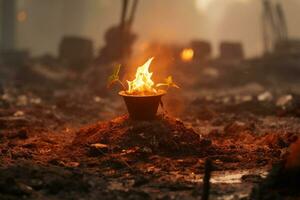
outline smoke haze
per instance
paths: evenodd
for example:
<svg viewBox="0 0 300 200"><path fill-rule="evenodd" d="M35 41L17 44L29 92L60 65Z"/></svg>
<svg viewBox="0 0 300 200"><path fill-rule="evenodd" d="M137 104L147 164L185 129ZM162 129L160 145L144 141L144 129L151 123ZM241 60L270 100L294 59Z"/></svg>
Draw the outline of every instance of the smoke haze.
<svg viewBox="0 0 300 200"><path fill-rule="evenodd" d="M203 39L211 41L214 46L214 52L216 55L219 42L223 40L238 41L242 41L244 45L247 57L251 56L260 55L262 51L261 32L260 26L261 12L261 0L188 0L184 1L180 0L141 0L139 4L133 29L139 36L138 45L148 41L175 42L181 44L186 44L193 39ZM18 24L17 44L19 48L26 48L31 50L34 55L38 55L46 53L56 54L58 45L62 36L67 35L77 35L91 38L95 43L95 47L99 48L104 44L103 37L106 30L111 26L119 23L120 18L121 4L121 0L18 0L18 11L25 10L28 15L27 20ZM291 37L300 37L300 28L297 24L300 19L300 4L299 0L283 0L283 5L288 23L289 33Z"/></svg>

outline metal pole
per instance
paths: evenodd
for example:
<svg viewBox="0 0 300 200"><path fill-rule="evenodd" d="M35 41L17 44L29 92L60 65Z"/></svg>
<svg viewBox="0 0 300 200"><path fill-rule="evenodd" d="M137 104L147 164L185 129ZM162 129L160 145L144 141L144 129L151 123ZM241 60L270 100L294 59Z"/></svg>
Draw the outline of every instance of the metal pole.
<svg viewBox="0 0 300 200"><path fill-rule="evenodd" d="M122 9L121 17L120 24L121 27L124 27L126 21L126 17L128 5L128 0L123 0Z"/></svg>
<svg viewBox="0 0 300 200"><path fill-rule="evenodd" d="M278 24L280 31L282 41L283 40L289 39L288 38L288 29L287 25L284 11L282 6L281 3L277 3L276 5L276 9L278 14L278 19L279 17L278 22L280 24Z"/></svg>
<svg viewBox="0 0 300 200"><path fill-rule="evenodd" d="M137 7L139 0L134 0L132 7L131 13L129 19L129 27L131 27L133 23Z"/></svg>
<svg viewBox="0 0 300 200"><path fill-rule="evenodd" d="M126 18L128 6L128 0L123 0L122 8L121 19L119 30L120 43L119 44L119 54L122 61L121 61L122 63L124 58L126 46L124 41L126 38L125 33L126 35Z"/></svg>

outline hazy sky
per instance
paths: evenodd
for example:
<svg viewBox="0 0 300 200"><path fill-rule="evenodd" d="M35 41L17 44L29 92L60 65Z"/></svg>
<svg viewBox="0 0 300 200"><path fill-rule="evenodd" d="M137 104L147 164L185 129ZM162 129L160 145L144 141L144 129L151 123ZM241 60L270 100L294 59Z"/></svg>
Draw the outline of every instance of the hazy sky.
<svg viewBox="0 0 300 200"><path fill-rule="evenodd" d="M193 39L204 39L209 40L214 44L215 52L220 41L224 40L239 41L243 42L247 55L251 56L260 54L262 50L260 23L261 7L261 0L140 0L139 6L136 15L136 20L134 24L134 31L139 34L139 38L137 46L145 41L149 41L154 40L168 42L177 42L182 44L186 44ZM75 35L88 37L94 40L97 48L103 45L103 35L106 29L115 24L119 23L121 4L121 0L18 0L18 11L25 10L28 14L27 20L18 24L18 34L17 43L20 48L27 48L31 50L34 55L48 53L56 54L59 42L63 35ZM298 26L300 19L300 0L282 0L288 22L290 37L300 37L300 26Z"/></svg>

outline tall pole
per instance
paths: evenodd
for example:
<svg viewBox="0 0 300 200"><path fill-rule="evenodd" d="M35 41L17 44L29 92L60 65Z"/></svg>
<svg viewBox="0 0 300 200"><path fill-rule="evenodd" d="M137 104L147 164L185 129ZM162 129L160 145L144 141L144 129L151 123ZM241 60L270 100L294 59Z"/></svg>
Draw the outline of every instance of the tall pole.
<svg viewBox="0 0 300 200"><path fill-rule="evenodd" d="M119 49L119 53L122 61L120 62L123 62L125 50L126 49L124 39L125 41L126 27L126 19L128 7L128 0L122 0L123 3L122 4L121 17L119 30L120 44L119 42L120 47Z"/></svg>
<svg viewBox="0 0 300 200"><path fill-rule="evenodd" d="M268 0L262 0L262 9L261 20L262 36L264 47L264 53L266 54L270 53L271 47L271 41L272 39L270 33L270 29L272 29L270 26L270 5Z"/></svg>
<svg viewBox="0 0 300 200"><path fill-rule="evenodd" d="M131 27L133 23L137 7L138 3L138 0L134 0L133 4L132 5L131 13L129 19L129 27Z"/></svg>
<svg viewBox="0 0 300 200"><path fill-rule="evenodd" d="M0 24L1 25L0 30L0 38L1 36L0 43L0 49L3 50L7 50L14 49L15 47L15 39L16 19L16 0L0 0L0 16L1 14L0 21L1 19Z"/></svg>
<svg viewBox="0 0 300 200"><path fill-rule="evenodd" d="M127 11L128 7L128 0L123 0L122 7L121 15L120 26L123 28L125 24L126 20Z"/></svg>
<svg viewBox="0 0 300 200"><path fill-rule="evenodd" d="M279 39L284 40L288 39L288 29L287 25L284 11L281 4L279 2L276 4L276 8L278 16L278 24L281 37L281 38Z"/></svg>

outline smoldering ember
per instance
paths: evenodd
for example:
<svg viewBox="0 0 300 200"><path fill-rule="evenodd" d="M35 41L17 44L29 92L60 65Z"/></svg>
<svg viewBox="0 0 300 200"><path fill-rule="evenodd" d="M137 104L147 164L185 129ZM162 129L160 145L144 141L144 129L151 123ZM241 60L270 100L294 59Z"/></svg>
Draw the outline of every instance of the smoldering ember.
<svg viewBox="0 0 300 200"><path fill-rule="evenodd" d="M244 0L163 0L140 1L136 0L95 0L85 1L63 0L59 1L47 0L42 1L0 0L0 200L34 199L204 199L248 200L277 199L300 199L300 83L300 29L296 24L299 14L300 5L297 0L283 1L262 0L258 1Z"/></svg>

